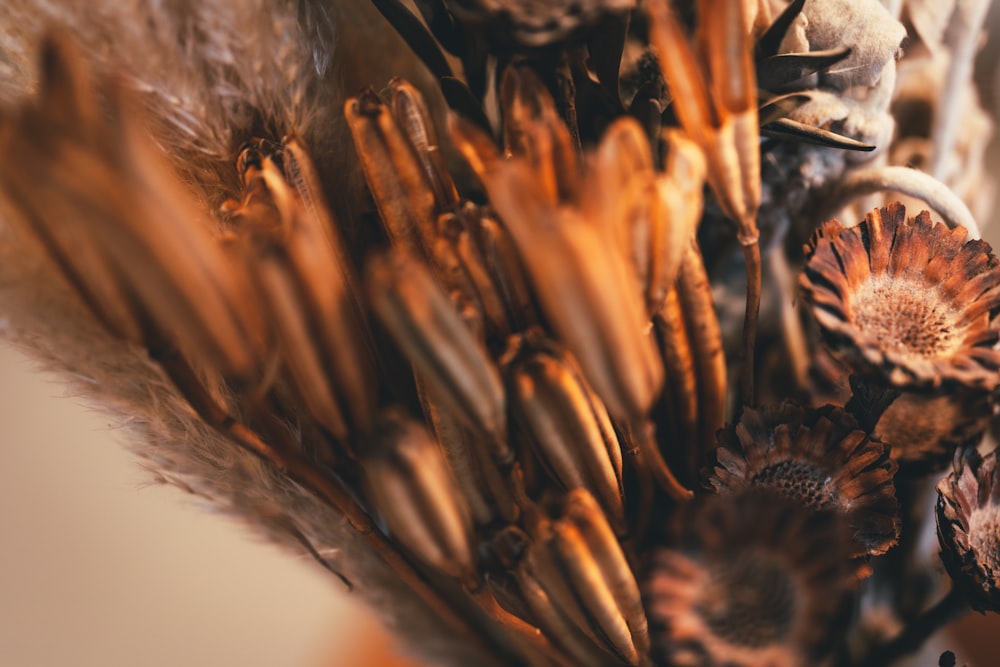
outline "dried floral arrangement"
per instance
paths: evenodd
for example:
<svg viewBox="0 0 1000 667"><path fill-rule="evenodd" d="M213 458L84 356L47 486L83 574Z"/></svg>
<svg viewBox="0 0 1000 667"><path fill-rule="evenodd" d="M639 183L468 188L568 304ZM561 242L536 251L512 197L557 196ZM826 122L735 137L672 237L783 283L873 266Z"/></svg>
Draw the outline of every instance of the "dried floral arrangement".
<svg viewBox="0 0 1000 667"><path fill-rule="evenodd" d="M120 421L155 478L208 500L345 579L421 657L440 665L879 666L900 663L946 620L1000 606L1000 476L989 430L1000 374L1000 264L978 232L992 205L983 151L993 129L975 94L972 65L989 2L838 0L413 0L272 0L66 5L16 0L0 11L0 304L4 338L35 356ZM936 521L941 556L921 550L920 533ZM923 502L938 480L936 513Z"/></svg>

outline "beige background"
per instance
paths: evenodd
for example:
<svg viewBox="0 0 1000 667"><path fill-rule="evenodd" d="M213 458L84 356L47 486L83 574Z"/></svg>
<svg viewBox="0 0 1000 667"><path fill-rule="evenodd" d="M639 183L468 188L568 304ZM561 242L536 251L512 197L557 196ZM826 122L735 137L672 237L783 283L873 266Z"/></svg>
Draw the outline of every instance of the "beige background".
<svg viewBox="0 0 1000 667"><path fill-rule="evenodd" d="M262 542L234 522L211 514L177 491L146 485L147 478L104 420L72 398L51 378L31 370L30 362L0 343L0 667L312 667L360 664L360 659L335 649L358 645L357 633L369 627L339 582L308 561L301 561Z"/></svg>

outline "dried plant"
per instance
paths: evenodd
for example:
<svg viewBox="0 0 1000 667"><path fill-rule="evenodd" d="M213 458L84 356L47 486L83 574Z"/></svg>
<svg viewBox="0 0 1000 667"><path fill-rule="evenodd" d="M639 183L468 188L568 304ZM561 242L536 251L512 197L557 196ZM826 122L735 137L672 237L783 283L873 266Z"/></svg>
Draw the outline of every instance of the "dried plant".
<svg viewBox="0 0 1000 667"><path fill-rule="evenodd" d="M929 3L909 0L892 12L873 0L566 2L435 0L326 3L316 0L106 3L90 8L20 0L0 12L0 311L9 323L2 333L126 424L136 450L160 480L199 495L347 580L417 654L438 665L880 666L898 663L945 621L968 609L996 610L996 464L988 431L1000 378L1000 271L971 211L989 211L982 146L991 130L972 88L972 49L987 2L955 3L953 31L937 32ZM949 459L956 469L939 487L938 530L952 588L937 604L909 584L934 570L920 555L921 487ZM937 61L947 73L916 84L911 63ZM908 25L915 35L913 51L900 50ZM902 630L881 630L888 615Z"/></svg>

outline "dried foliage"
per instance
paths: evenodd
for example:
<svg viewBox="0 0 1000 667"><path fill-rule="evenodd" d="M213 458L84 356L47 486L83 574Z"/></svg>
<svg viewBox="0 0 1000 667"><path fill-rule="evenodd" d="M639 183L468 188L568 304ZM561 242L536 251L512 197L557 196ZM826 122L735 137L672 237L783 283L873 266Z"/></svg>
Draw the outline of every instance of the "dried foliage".
<svg viewBox="0 0 1000 667"><path fill-rule="evenodd" d="M875 0L568 2L437 0L185 2L77 5L17 0L0 9L0 309L4 335L115 417L157 479L196 494L347 579L419 656L437 665L885 666L897 661L960 610L996 608L995 454L980 458L1000 383L1000 270L973 217L989 206L983 146L991 129L973 91L970 37L978 32L985 3L903 3L904 24ZM921 486L928 472L953 458L956 471L939 486L938 527L952 590L932 608L910 583L934 568L920 557ZM889 616L905 627L894 637L878 636L878 620ZM925 80L913 72L924 60L944 64ZM936 30L940 11L955 16L953 31ZM900 51L909 24L920 48Z"/></svg>

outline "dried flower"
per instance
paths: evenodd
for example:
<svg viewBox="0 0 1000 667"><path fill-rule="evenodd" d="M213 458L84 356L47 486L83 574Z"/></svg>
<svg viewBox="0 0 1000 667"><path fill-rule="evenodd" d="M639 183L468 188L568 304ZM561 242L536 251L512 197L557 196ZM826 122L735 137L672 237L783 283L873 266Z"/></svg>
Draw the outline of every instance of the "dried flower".
<svg viewBox="0 0 1000 667"><path fill-rule="evenodd" d="M953 471L938 484L937 520L942 559L956 587L962 591L973 608L980 611L1000 611L1000 471L996 450L983 458L973 448L956 455Z"/></svg>
<svg viewBox="0 0 1000 667"><path fill-rule="evenodd" d="M806 511L782 497L758 490L713 498L687 516L678 536L668 546L653 550L642 583L656 659L666 664L682 666L723 665L787 667L822 664L846 617L848 597L854 582L848 563L844 528L834 513Z"/></svg>
<svg viewBox="0 0 1000 667"><path fill-rule="evenodd" d="M988 396L978 392L955 390L945 393L903 393L890 404L878 421L875 430L879 437L891 445L891 455L910 476L943 469L952 458L956 449L973 444L980 439L988 426L991 418Z"/></svg>
<svg viewBox="0 0 1000 667"><path fill-rule="evenodd" d="M720 446L716 453L718 463L705 482L719 493L730 494L752 489L767 489L811 510L835 512L845 518L853 534L854 557L882 554L894 545L900 533L899 511L893 481L896 465L889 458L889 447L859 430L852 416L837 408L808 412L789 403L776 409L759 411L745 408L738 423L719 433Z"/></svg>
<svg viewBox="0 0 1000 667"><path fill-rule="evenodd" d="M1000 385L996 327L1000 270L984 245L890 206L850 231L830 222L817 233L803 281L825 336L872 377L934 391L898 403L878 424L893 440L871 437L883 395L860 385L844 410L752 407L720 437L710 499L691 489L734 405L790 396L789 377L753 360L793 357L804 394L809 358L792 304L793 261L767 261L771 244L800 245L792 219L816 222L805 210L841 208L858 190L905 181L951 222L975 223L944 184L896 166L855 171L835 148L869 148L849 138L887 143L895 57L903 28L876 1L794 0L772 21L770 3L738 0L587 0L576 2L445 0L350 2L208 0L188 17L185 3L128 3L132 18L87 21L82 55L64 37L45 40L37 86L32 85L30 36L44 29L25 6L73 25L58 3L18 0L0 43L1 146L18 158L0 163L0 302L5 334L63 371L90 378L88 392L129 423L159 478L199 494L349 579L411 645L437 664L546 667L671 664L796 666L826 663L835 645L870 620L845 618L862 561L885 552L900 536L893 477L899 462L930 461L979 437L988 393ZM727 256L698 228L722 214L736 222L746 264L747 296L724 306ZM818 143L761 154L760 122ZM383 50L365 43L379 11L397 33ZM741 390L728 389L739 325L729 314L743 315ZM658 55L662 69L648 60L621 81L625 50ZM885 665L900 651L891 642L862 663ZM781 297L763 305L764 338L755 337L763 286ZM758 241L757 209L767 211L763 247ZM907 417L912 408L936 411L933 421ZM647 562L643 601L635 568ZM950 58L969 67L968 48ZM665 543L663 517L676 525Z"/></svg>
<svg viewBox="0 0 1000 667"><path fill-rule="evenodd" d="M988 391L1000 384L1000 351L994 350L1000 331L990 320L1000 305L1000 264L983 241L966 241L966 231L932 223L928 212L907 220L902 205L893 205L869 213L859 226L847 229L834 220L821 226L813 240L801 285L827 342L864 369L883 374L896 386L933 387L958 384Z"/></svg>

